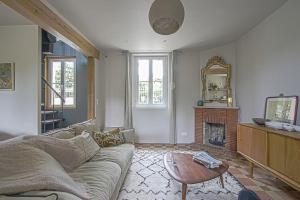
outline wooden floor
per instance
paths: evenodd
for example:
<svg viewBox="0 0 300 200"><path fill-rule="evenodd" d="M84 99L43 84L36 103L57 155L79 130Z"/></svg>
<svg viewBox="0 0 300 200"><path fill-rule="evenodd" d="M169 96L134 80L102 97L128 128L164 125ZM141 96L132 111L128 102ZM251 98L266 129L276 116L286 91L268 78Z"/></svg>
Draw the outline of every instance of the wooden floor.
<svg viewBox="0 0 300 200"><path fill-rule="evenodd" d="M168 149L172 150L176 149L183 150L190 150L195 151L204 150L208 152L212 155L219 159L226 161L230 166L228 171L247 188L256 192L259 197L263 200L300 200L300 193L289 186L280 180L276 178L268 172L260 168L254 168L254 177L252 178L248 177L249 167L249 163L245 159L240 156L236 154L231 152L227 152L219 149L208 147L201 147L198 145L175 145L153 144L137 144L136 147L139 148L162 149Z"/></svg>

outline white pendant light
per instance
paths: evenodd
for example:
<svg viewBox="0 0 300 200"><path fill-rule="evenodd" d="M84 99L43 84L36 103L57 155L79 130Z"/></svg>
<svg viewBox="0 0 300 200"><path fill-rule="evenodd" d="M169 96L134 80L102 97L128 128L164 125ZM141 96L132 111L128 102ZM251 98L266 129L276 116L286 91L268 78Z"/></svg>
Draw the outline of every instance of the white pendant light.
<svg viewBox="0 0 300 200"><path fill-rule="evenodd" d="M183 23L184 19L184 9L183 5L180 0L155 0L152 5L149 12L149 22L156 33L164 35L169 35L175 33L180 28Z"/></svg>

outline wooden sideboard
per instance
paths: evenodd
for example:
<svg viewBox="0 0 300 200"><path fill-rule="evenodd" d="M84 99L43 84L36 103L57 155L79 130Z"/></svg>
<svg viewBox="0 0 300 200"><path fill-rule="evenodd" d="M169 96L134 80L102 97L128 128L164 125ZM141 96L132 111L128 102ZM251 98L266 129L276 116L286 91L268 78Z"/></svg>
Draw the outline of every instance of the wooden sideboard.
<svg viewBox="0 0 300 200"><path fill-rule="evenodd" d="M243 156L250 162L250 176L253 176L253 169L254 165L261 167L271 172L275 175L280 179L288 184L300 192L300 133L294 132L283 131L256 125L252 124L239 124L237 132L237 151Z"/></svg>

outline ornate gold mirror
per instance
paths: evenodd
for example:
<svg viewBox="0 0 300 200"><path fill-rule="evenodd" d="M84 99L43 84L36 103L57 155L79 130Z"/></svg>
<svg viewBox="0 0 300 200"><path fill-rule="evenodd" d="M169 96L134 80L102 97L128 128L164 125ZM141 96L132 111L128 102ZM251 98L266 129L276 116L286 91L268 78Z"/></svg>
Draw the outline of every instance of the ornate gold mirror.
<svg viewBox="0 0 300 200"><path fill-rule="evenodd" d="M202 85L203 85L202 90L202 96L204 103L219 104L226 106L232 106L232 100L231 77L231 65L226 63L223 58L222 58L218 56L214 56L208 61L205 67L201 69Z"/></svg>

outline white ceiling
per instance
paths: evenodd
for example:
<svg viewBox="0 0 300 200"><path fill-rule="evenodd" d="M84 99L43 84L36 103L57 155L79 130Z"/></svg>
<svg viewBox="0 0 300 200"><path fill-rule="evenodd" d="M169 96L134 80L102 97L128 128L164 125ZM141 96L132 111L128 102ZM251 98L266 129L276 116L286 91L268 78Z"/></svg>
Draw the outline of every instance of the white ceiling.
<svg viewBox="0 0 300 200"><path fill-rule="evenodd" d="M21 15L8 7L2 3L0 1L0 26L18 25L29 25L33 24L32 22Z"/></svg>
<svg viewBox="0 0 300 200"><path fill-rule="evenodd" d="M208 48L220 45L236 40L282 5L287 0L182 0L185 8L185 20L180 30L176 33L172 35L166 36L159 35L153 31L148 22L148 12L153 0L46 0L51 5L73 25L101 50L122 49L136 51L157 51L179 49L187 49L194 48L201 49ZM31 24L31 22L0 3L0 25L8 25Z"/></svg>
<svg viewBox="0 0 300 200"><path fill-rule="evenodd" d="M180 30L176 33L172 35L166 36L159 35L152 30L148 21L148 12L153 0L47 0L51 5L100 49L119 49L139 51L152 51L194 48L202 49L212 47L230 42L240 37L282 5L287 0L182 0L185 8L185 20Z"/></svg>

